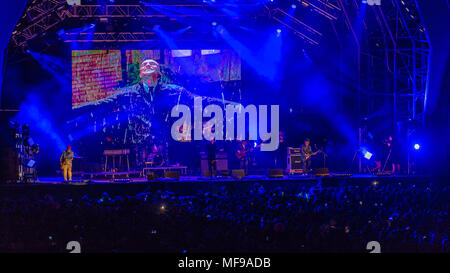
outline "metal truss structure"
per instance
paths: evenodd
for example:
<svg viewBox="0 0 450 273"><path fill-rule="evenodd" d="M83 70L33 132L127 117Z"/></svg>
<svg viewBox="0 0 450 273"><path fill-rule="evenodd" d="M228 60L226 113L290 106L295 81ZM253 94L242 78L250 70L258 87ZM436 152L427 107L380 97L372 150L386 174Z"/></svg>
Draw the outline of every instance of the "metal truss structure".
<svg viewBox="0 0 450 273"><path fill-rule="evenodd" d="M409 142L411 134L424 124L425 96L430 74L429 67L431 45L421 19L416 0L383 0L379 6L366 6L360 1L354 0L348 5L342 5L345 14L353 14L353 17L348 16L346 23L353 35L358 50L357 63L358 112L360 125L359 144L363 145L368 132L364 124L374 118L389 115L392 122L391 127L396 129L393 133L399 140ZM412 164L408 158L408 173L413 171L409 168Z"/></svg>
<svg viewBox="0 0 450 273"><path fill-rule="evenodd" d="M68 43L75 42L131 42L129 41L138 42L158 41L159 39L154 32L103 32L85 33L69 32L65 33L65 37L64 41Z"/></svg>
<svg viewBox="0 0 450 273"><path fill-rule="evenodd" d="M338 1L324 0L298 0L298 2L300 2L302 6L307 7L311 7L312 10L322 15L331 20L337 20L341 12L342 11L337 2Z"/></svg>
<svg viewBox="0 0 450 273"><path fill-rule="evenodd" d="M290 15L280 8L277 8L273 10L271 15L273 19L285 27L289 29L296 35L310 44L315 45L319 44L320 39L323 34L306 24L301 21L295 17Z"/></svg>
<svg viewBox="0 0 450 273"><path fill-rule="evenodd" d="M275 21L290 31L310 45L318 45L323 34L315 27L307 23L297 16L294 16L293 12L288 12L279 7L271 8L267 6L269 10L269 16ZM300 7L313 13L316 13L331 21L337 20L342 10L338 5L336 1L328 0L296 0L300 5Z"/></svg>
<svg viewBox="0 0 450 273"><path fill-rule="evenodd" d="M27 42L52 28L60 23L69 16L67 1L63 0L42 0L44 1L34 0L28 4L27 8L12 34L11 40L16 46L23 47L27 44Z"/></svg>
<svg viewBox="0 0 450 273"><path fill-rule="evenodd" d="M368 95L383 95L392 98L393 111L395 123L412 121L423 122L425 97L425 91L429 74L428 66L430 53L430 44L420 18L415 0L393 0L389 2L383 2L384 5L374 9L374 15L380 30L367 37L367 45L362 53L366 59L365 65L366 73L362 73L361 83L365 83L364 88ZM384 8L387 4L391 7Z"/></svg>
<svg viewBox="0 0 450 273"><path fill-rule="evenodd" d="M150 4L144 5L107 5L103 6L99 5L86 5L74 6L68 11L70 17L75 18L132 18L168 17L168 15L162 13L159 11L165 9L170 11L172 7L183 8L183 13L173 13L173 17L202 17L206 16L211 17L230 16L221 12L218 9L206 4L200 5L201 4L192 5L194 4L186 5L172 5Z"/></svg>
<svg viewBox="0 0 450 273"><path fill-rule="evenodd" d="M24 48L27 44L27 42L51 30L66 19L75 18L97 20L103 20L125 18L123 19L156 18L168 18L172 20L179 18L194 17L200 18L221 17L227 17L233 19L233 17L221 11L221 5L212 6L207 4L152 4L130 5L79 5L69 6L66 0L33 0L28 6L24 14L12 35L11 41L15 46ZM119 33L108 33L100 32L94 34L96 42L125 41L152 41L155 37L150 37L138 30L137 32L132 31ZM67 41L74 41L74 33L67 32L66 36L73 37ZM76 39L83 42L82 38L87 36L82 34ZM243 8L251 6L251 4L243 4ZM182 12L177 12L177 10L182 10Z"/></svg>
<svg viewBox="0 0 450 273"><path fill-rule="evenodd" d="M65 20L75 18L105 21L124 18L136 19L143 18L167 18L171 20L190 17L199 18L226 17L234 20L233 13L223 11L229 8L218 3L212 5L205 3L192 3L176 4L172 3L164 4L135 4L131 5L119 4L89 5L68 5L66 0L34 0L28 5L25 13L13 33L11 41L17 47L25 48L28 42L42 34L50 31ZM268 8L271 18L293 32L297 36L312 45L317 45L322 35L316 28L287 13L281 8ZM300 7L310 11L330 20L337 20L341 10L336 0L297 0ZM94 33L94 42L154 41L154 37L146 36L139 31L127 30L121 30L119 34L102 32ZM88 36L66 32L67 41L84 41ZM239 3L239 8L244 10L252 6L251 1Z"/></svg>
<svg viewBox="0 0 450 273"><path fill-rule="evenodd" d="M397 120L401 121L405 120L420 121L422 124L424 120L425 100L425 96L429 74L429 66L431 46L417 8L417 2L414 0L395 0L398 10L399 15L396 19L404 25L406 31L405 35L398 38L405 41L405 46L400 48L398 54L401 54L402 60L398 66L398 77L402 77L403 85L396 88L396 98Z"/></svg>

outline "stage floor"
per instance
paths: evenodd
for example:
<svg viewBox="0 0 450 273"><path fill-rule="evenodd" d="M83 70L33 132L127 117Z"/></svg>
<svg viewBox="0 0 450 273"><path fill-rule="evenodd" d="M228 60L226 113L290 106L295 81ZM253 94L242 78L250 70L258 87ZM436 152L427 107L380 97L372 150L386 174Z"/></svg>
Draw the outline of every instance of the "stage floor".
<svg viewBox="0 0 450 273"><path fill-rule="evenodd" d="M157 178L154 180L149 180L140 177L136 178L97 179L87 179L76 177L74 177L72 182L65 182L62 177L41 177L35 182L30 183L10 184L11 185L46 185L44 184L61 185L98 184L120 184L143 183L174 183L187 182L191 183L218 182L230 182L234 183L243 182L308 182L337 181L347 181L351 180L356 181L364 181L371 180L371 182L379 180L400 181L416 181L419 179L424 178L427 176L404 175L386 175L380 176L368 174L358 174L347 176L340 174L331 174L330 176L318 177L311 175L284 175L283 178L270 178L265 175L249 175L240 179L236 179L229 177L215 177L189 176L180 176L180 179L164 178Z"/></svg>
<svg viewBox="0 0 450 273"><path fill-rule="evenodd" d="M0 196L6 197L11 196L24 197L47 194L51 194L56 196L69 198L86 195L91 196L98 196L103 193L122 195L135 195L143 192L168 191L186 195L210 192L215 193L225 190L236 193L252 190L256 184L262 186L266 189L272 189L279 188L286 191L291 190L297 191L313 187L361 186L364 186L371 183L375 186L396 183L406 183L410 184L419 183L427 183L432 182L432 178L425 176L410 176L402 175L380 176L360 174L349 176L338 176L321 177L316 177L309 175L291 175L280 178L269 178L263 175L250 175L242 179L224 178L210 178L195 176L181 176L179 180L173 179L156 179L152 181L148 181L144 178L138 178L111 180L104 179L78 180L74 176L74 181L67 183L60 177L40 177L38 181L34 183L0 184Z"/></svg>

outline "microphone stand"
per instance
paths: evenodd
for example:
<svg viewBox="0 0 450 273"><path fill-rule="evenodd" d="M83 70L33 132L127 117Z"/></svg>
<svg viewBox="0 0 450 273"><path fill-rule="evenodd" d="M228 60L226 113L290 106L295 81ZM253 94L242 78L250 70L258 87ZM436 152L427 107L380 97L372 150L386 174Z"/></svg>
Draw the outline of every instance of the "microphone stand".
<svg viewBox="0 0 450 273"><path fill-rule="evenodd" d="M386 159L385 163L381 172L383 173L385 169L387 163L390 158L391 152L392 152L392 148L390 148L388 155Z"/></svg>

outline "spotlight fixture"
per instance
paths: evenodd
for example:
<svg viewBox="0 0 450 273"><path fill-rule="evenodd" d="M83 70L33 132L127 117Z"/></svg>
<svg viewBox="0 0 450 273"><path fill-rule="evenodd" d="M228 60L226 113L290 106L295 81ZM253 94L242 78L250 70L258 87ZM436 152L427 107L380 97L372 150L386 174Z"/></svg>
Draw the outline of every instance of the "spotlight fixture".
<svg viewBox="0 0 450 273"><path fill-rule="evenodd" d="M365 159L370 160L372 158L373 154L370 152L366 150L368 149L364 148L361 148L360 151L362 155Z"/></svg>
<svg viewBox="0 0 450 273"><path fill-rule="evenodd" d="M33 168L34 167L36 162L35 161L35 160L30 159L27 164L28 169L29 168Z"/></svg>
<svg viewBox="0 0 450 273"><path fill-rule="evenodd" d="M370 160L373 155L373 154L367 151L365 151L363 155L365 156L363 157L367 159Z"/></svg>
<svg viewBox="0 0 450 273"><path fill-rule="evenodd" d="M419 150L420 149L420 145L416 143L415 145L414 143L414 148L415 150Z"/></svg>

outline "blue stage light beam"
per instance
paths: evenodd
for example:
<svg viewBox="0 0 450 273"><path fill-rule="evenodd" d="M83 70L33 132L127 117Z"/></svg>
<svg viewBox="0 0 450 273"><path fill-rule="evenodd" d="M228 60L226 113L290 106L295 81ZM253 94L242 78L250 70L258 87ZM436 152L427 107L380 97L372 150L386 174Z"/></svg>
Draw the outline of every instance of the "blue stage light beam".
<svg viewBox="0 0 450 273"><path fill-rule="evenodd" d="M174 33L175 34L173 35L177 37L186 32L190 29L192 28L192 26L188 26L183 28L179 30L178 30Z"/></svg>
<svg viewBox="0 0 450 273"><path fill-rule="evenodd" d="M28 50L25 51L32 56L42 67L53 75L60 82L65 84L69 81L71 81L71 76L70 65L64 62L64 60L56 57L41 53L38 53Z"/></svg>
<svg viewBox="0 0 450 273"><path fill-rule="evenodd" d="M75 123L79 126L73 127L73 128L68 136L69 140L73 141L81 139L86 136L94 134L106 128L111 127L111 125L117 125L122 123L127 120L128 117L125 115L112 114L104 118L102 114L98 115L100 117L95 120L95 124L91 119L89 114L84 114L79 116L74 119L67 122L67 123L72 125L72 127ZM100 109L92 113L97 117L97 113L103 111Z"/></svg>
<svg viewBox="0 0 450 273"><path fill-rule="evenodd" d="M355 19L354 30L355 34L359 41L361 38L361 37L363 29L365 15L366 11L366 6L368 5L360 5L360 8L356 18Z"/></svg>
<svg viewBox="0 0 450 273"><path fill-rule="evenodd" d="M240 41L233 37L224 26L219 24L212 30L231 47L234 51L239 52L243 61L250 65L257 73L274 82L278 74L279 63L281 60L281 50L282 40L278 36L278 32L269 33L269 38L265 44L259 52L252 51Z"/></svg>
<svg viewBox="0 0 450 273"><path fill-rule="evenodd" d="M174 38L169 35L169 33L165 32L161 27L160 25L155 25L152 30L147 27L143 26L143 28L147 30L154 31L162 40L170 49L178 49L178 45L176 43Z"/></svg>
<svg viewBox="0 0 450 273"><path fill-rule="evenodd" d="M19 106L19 113L13 120L20 124L29 124L35 142L40 144L43 148L47 147L49 153L53 152L57 155L66 148L65 142L53 120L52 114L51 114L43 101L42 102L39 95L32 93L27 96L27 99Z"/></svg>
<svg viewBox="0 0 450 273"><path fill-rule="evenodd" d="M75 41L71 41L71 48L74 49L85 48L89 48L92 46L96 25L97 24L91 23L81 28L77 28L66 30L64 28L57 31L58 36L64 41L66 41L72 38L74 38L74 36L78 39L83 40L81 47L79 42ZM66 35L70 33L70 36Z"/></svg>

